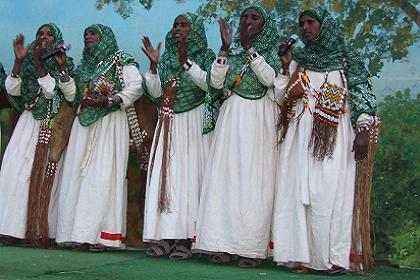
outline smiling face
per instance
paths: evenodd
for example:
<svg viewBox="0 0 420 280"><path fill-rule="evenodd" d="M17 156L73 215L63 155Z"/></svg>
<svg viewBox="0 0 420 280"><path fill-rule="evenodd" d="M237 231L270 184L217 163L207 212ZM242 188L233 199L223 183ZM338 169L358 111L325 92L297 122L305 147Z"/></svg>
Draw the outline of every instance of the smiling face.
<svg viewBox="0 0 420 280"><path fill-rule="evenodd" d="M316 38L320 32L321 24L313 18L307 15L303 15L300 19L299 24L302 36L306 41L310 41Z"/></svg>
<svg viewBox="0 0 420 280"><path fill-rule="evenodd" d="M246 29L248 29L248 33L250 38L254 37L260 33L262 29L264 24L264 20L261 17L259 13L256 9L251 8L244 11L240 19L240 28L241 30Z"/></svg>
<svg viewBox="0 0 420 280"><path fill-rule="evenodd" d="M173 25L172 32L172 36L175 41L179 42L184 39L186 39L191 31L191 29L190 25L187 20L183 17L182 16L178 16L175 20Z"/></svg>
<svg viewBox="0 0 420 280"><path fill-rule="evenodd" d="M100 36L96 31L95 29L89 28L85 30L84 36L84 40L85 48L87 49L91 49L97 45L100 40Z"/></svg>
<svg viewBox="0 0 420 280"><path fill-rule="evenodd" d="M54 37L53 33L49 27L48 26L44 26L37 32L36 37L36 41L40 42L42 48L45 48L53 44L55 40Z"/></svg>

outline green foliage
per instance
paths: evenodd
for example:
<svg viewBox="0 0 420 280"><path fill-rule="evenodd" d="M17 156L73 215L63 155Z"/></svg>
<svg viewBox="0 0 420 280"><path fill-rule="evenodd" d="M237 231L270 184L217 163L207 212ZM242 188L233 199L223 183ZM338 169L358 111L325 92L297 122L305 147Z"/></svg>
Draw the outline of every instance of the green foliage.
<svg viewBox="0 0 420 280"><path fill-rule="evenodd" d="M285 0L281 1L269 0L261 0L267 9L274 12L278 22L280 33L284 36L297 32L297 18L302 10L317 5L323 5L334 15L341 24L344 36L349 40L350 48L358 50L366 60L370 71L372 75L379 75L385 61L392 61L404 59L408 53L408 48L420 38L420 33L418 29L420 15L415 7L420 1L416 0L410 1L393 0L389 1L373 0ZM243 7L253 1L233 0L200 0L202 4L198 10L199 14L210 22L214 22L217 18L222 17L236 24ZM112 4L116 6L116 12L124 17L128 17L132 11L131 5L134 0L96 0L98 10L102 9L105 5ZM153 0L139 0L140 4L148 10L153 4ZM172 0L178 3L186 0Z"/></svg>
<svg viewBox="0 0 420 280"><path fill-rule="evenodd" d="M374 234L376 242L376 252L380 255L384 255L394 261L412 265L420 266L420 213L419 209L420 195L420 101L420 94L415 98L410 98L410 92L407 88L404 92L398 92L392 96L386 96L379 106L379 113L383 124L381 128L380 143L377 150L373 183L372 209Z"/></svg>

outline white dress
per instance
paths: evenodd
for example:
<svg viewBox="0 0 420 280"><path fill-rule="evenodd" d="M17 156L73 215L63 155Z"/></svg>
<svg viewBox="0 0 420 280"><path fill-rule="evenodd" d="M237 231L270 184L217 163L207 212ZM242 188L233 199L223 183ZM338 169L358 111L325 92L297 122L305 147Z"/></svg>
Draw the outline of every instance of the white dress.
<svg viewBox="0 0 420 280"><path fill-rule="evenodd" d="M128 162L129 148L129 130L126 113L124 108L134 103L142 94L141 86L142 78L137 68L132 65L127 65L122 68L125 86L122 91L118 93L123 102L120 109L103 117L88 127L82 126L77 118L73 124L68 146L63 162L63 167L59 182L60 189L56 243L72 242L95 244L100 244L111 247L125 247L126 231L127 183L126 175Z"/></svg>
<svg viewBox="0 0 420 280"><path fill-rule="evenodd" d="M202 134L203 126L203 104L191 110L174 115L172 122L171 134L168 187L170 205L168 212L161 213L158 206L159 200L160 179L163 148L162 135L159 139L155 158L153 171L149 172L152 162L149 163L149 170L147 179L143 236L143 240L147 242L165 239L191 239L195 236L197 216L202 181L206 159L210 145L210 134ZM195 84L203 90L207 91L206 72L194 63L187 72ZM162 94L160 79L158 75L152 75L149 71L146 75L146 79L149 90L155 97Z"/></svg>
<svg viewBox="0 0 420 280"><path fill-rule="evenodd" d="M303 103L301 98L296 104L296 115L305 110L299 121L291 120L284 142L282 143L277 173L275 202L272 232L274 246L273 255L275 261L281 264L291 263L299 263L318 270L326 270L335 265L348 269L350 255L355 176L355 162L352 150L353 142L355 136L348 111L340 116L333 159L326 158L322 161L315 160L312 155L309 146L312 131L313 117L308 109L303 109ZM325 79L325 72L321 73L307 70L308 75L313 87L318 91ZM275 83L279 95L283 95L290 76L279 75ZM328 81L344 88L340 72L336 70L328 73ZM309 105L313 113L315 104L315 97L309 92ZM294 60L290 67L290 73L294 72L297 66Z"/></svg>
<svg viewBox="0 0 420 280"><path fill-rule="evenodd" d="M25 238L27 221L28 199L30 178L41 122L41 120L35 120L30 111L24 111L20 116L4 154L0 172L0 235L6 235L21 239ZM38 79L42 92L47 99L52 99L56 92L54 89L57 82L49 75ZM55 197L58 194L56 181L53 186L50 206L49 207L49 217L50 237L54 239L55 233L55 222L51 221L51 217L54 220L56 210ZM15 96L21 96L21 86L22 82L21 78L15 78L8 76L5 83L8 94ZM73 101L75 94L75 85L72 78L69 82L63 83L59 83L59 88L68 101Z"/></svg>
<svg viewBox="0 0 420 280"><path fill-rule="evenodd" d="M251 258L266 258L269 239L273 202L276 162L278 152L276 142L276 126L277 112L273 94L273 81L275 77L275 72L271 66L266 63L264 57L260 56L251 62L249 71L254 71L258 77L259 81L268 88L266 95L259 100L249 100L233 94L222 104L213 137L204 176L199 211L196 243L194 247L197 251L214 252L225 252ZM211 73L211 82L213 87L222 89L228 68L227 65L218 64L216 59L212 66Z"/></svg>

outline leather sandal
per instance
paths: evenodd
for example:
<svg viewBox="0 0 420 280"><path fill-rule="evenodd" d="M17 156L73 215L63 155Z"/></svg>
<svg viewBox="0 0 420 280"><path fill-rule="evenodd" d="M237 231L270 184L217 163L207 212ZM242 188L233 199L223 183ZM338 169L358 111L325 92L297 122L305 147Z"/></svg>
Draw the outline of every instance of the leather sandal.
<svg viewBox="0 0 420 280"><path fill-rule="evenodd" d="M174 249L176 245L175 242L171 245L166 241L164 240L162 240L148 248L146 252L146 255L152 257L160 257L171 253Z"/></svg>
<svg viewBox="0 0 420 280"><path fill-rule="evenodd" d="M175 260L184 260L192 258L192 251L186 247L182 245L178 245L174 251L169 255L169 258Z"/></svg>
<svg viewBox="0 0 420 280"><path fill-rule="evenodd" d="M228 253L221 252L219 253L215 253L215 254L211 256L211 262L213 263L220 264L224 264L232 262L232 255Z"/></svg>
<svg viewBox="0 0 420 280"><path fill-rule="evenodd" d="M260 263L261 262L260 259L254 258L252 258L240 257L238 262L238 266L242 268L253 268L257 267Z"/></svg>

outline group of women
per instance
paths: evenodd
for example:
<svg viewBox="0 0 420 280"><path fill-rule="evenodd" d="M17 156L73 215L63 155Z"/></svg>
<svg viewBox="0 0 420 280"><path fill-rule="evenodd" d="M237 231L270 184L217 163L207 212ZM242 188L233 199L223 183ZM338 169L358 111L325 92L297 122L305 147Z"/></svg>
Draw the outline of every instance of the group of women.
<svg viewBox="0 0 420 280"><path fill-rule="evenodd" d="M306 272L311 269L339 272L350 267L351 237L355 160L366 157L369 127L374 120L375 100L371 93L368 74L361 63L347 49L333 21L325 10L318 8L303 12L299 19L305 48L278 56L279 37L274 18L260 5L250 5L242 12L236 34L223 20L219 20L222 45L217 57L208 47L203 22L194 14L186 13L177 17L165 40L165 50L160 57L160 43L155 49L147 36L143 38L144 52L150 60L150 70L142 77L132 56L118 49L114 34L109 27L96 24L85 29L83 58L75 70L71 59L62 52L50 58L42 58L43 51L62 41L62 34L55 24L42 25L37 31L35 41L25 48L23 34L14 40L15 64L5 83L10 102L22 113L6 150L0 172L0 234L10 237L7 242L26 238L37 246L47 244L51 238L58 244L99 251L109 248L124 248L126 236L126 177L130 135L138 133L131 124L136 116L129 113L130 106L144 93L160 109L154 136L148 168L144 217L143 240L151 244L145 254L154 257L166 256L178 260L191 258L193 252L209 253L213 263L227 263L237 260L240 267L255 267L271 253L278 264L286 265L296 272Z"/></svg>

